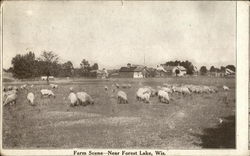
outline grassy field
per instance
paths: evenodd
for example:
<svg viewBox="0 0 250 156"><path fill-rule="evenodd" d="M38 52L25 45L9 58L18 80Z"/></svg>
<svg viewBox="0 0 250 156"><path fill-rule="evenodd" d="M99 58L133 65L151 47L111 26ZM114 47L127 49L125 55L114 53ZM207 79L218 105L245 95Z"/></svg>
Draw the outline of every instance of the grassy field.
<svg viewBox="0 0 250 156"><path fill-rule="evenodd" d="M19 148L23 149L42 148L130 148L152 148L175 149L227 148L235 148L235 79L218 78L210 77L188 77L186 78L176 78L134 79L87 80L83 79L65 80L60 80L52 82L59 85L59 89L54 89L57 98L41 98L39 93L41 88L51 88L43 82L37 81L32 82L4 83L5 86L11 85L34 84L34 87L19 92L17 102L15 106L7 106L3 107L3 148ZM154 88L165 83L188 84L211 85L219 87L219 93L185 96L175 94L171 95L172 99L169 104L165 104L159 103L157 97L151 98L151 104L147 104L136 101L135 94L139 87L147 85ZM69 107L68 94L71 86L77 91L85 91L92 96L95 101L95 105L73 107ZM120 89L127 93L128 97L128 104L117 104L116 94L103 89L106 84L110 89L112 84L117 82L118 84L127 83L133 84L131 89ZM34 92L36 97L35 102L36 106L29 105L26 96L29 91ZM222 85L226 85L230 87L227 97L230 102L227 104L222 100L226 93L222 89ZM224 122L219 122L220 117Z"/></svg>

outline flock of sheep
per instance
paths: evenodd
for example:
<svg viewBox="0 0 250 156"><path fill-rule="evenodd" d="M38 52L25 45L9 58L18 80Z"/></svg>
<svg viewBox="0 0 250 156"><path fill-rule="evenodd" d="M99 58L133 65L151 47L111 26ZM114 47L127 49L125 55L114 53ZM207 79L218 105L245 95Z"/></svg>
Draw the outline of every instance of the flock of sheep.
<svg viewBox="0 0 250 156"><path fill-rule="evenodd" d="M150 98L157 96L159 100L159 102L168 104L170 101L170 96L174 93L184 95L184 96L194 94L203 94L216 93L218 92L218 88L214 86L196 85L188 85L168 84L164 83L163 86L157 86L157 90L149 86L144 86L139 88L136 93L136 100L146 103L150 103ZM90 104L94 104L94 100L88 93L84 92L74 92L74 88L70 86L68 98L70 106L76 106L81 105L85 106ZM113 93L117 93L117 104L124 104L128 103L128 98L126 92L119 89L132 88L131 84L124 84L120 85L117 83L111 85L111 90ZM15 86L9 86L3 89L3 104L4 106L8 104L12 105L16 103L16 101L18 94L19 88ZM56 97L52 90L48 89L40 89L41 97ZM34 103L35 97L34 93L28 91L27 96L27 100L31 105L35 105ZM28 90L28 85L24 84L24 85L20 86L20 90L24 90L24 89ZM57 89L58 85L54 84L50 84L52 89ZM230 87L223 85L223 90L228 91ZM107 91L109 90L108 86L104 86L104 90ZM33 88L34 85L30 85L30 88Z"/></svg>

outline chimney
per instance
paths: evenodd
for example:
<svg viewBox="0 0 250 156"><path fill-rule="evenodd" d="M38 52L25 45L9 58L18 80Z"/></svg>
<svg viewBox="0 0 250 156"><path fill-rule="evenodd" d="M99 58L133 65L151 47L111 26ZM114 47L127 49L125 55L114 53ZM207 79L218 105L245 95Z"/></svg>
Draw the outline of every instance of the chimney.
<svg viewBox="0 0 250 156"><path fill-rule="evenodd" d="M129 62L127 65L127 68L131 68L131 64Z"/></svg>

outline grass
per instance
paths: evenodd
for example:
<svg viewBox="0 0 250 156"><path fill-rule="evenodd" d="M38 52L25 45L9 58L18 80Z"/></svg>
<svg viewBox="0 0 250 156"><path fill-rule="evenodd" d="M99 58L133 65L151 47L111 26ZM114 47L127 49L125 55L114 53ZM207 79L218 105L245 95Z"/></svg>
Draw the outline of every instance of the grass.
<svg viewBox="0 0 250 156"><path fill-rule="evenodd" d="M153 148L176 149L224 148L235 148L235 123L230 121L228 117L234 118L235 114L235 79L230 79L210 77L191 77L187 78L171 78L133 79L85 80L87 79L61 80L52 83L59 83L59 88L53 90L57 98L41 98L39 93L41 88L51 88L45 82L35 81L32 82L4 83L4 85L20 85L26 83L35 85L35 87L20 91L18 97L16 105L3 107L3 148L29 149L38 148L125 148ZM174 99L168 104L159 103L157 97L151 98L151 104L147 104L136 101L135 94L139 87L147 85L155 88L164 83L212 85L219 87L219 93L199 95L183 96L175 94L170 96ZM95 101L95 105L73 107L69 107L68 95L70 86L73 86L75 91L85 91L92 96ZM111 85L116 82L120 84L125 83L133 84L131 89L120 89L127 93L128 97L128 104L117 104L116 94L111 92ZM229 103L225 104L222 100L226 93L222 90L222 85L228 85L231 89L228 94ZM29 105L26 96L29 91L35 93L35 102L36 106ZM109 86L109 91L104 91L104 85ZM217 137L217 139L207 141L209 137ZM222 118L224 122L220 125L219 118ZM229 127L222 125L230 122Z"/></svg>

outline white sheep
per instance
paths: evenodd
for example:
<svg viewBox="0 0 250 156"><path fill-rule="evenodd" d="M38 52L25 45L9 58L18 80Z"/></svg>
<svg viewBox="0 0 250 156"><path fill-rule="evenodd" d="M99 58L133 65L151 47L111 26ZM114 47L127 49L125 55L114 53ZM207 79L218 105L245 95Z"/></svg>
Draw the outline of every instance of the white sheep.
<svg viewBox="0 0 250 156"><path fill-rule="evenodd" d="M50 86L54 89L58 88L58 85L54 84L50 84Z"/></svg>
<svg viewBox="0 0 250 156"><path fill-rule="evenodd" d="M160 90L164 90L165 92L170 93L172 94L173 92L172 88L163 87L161 88L160 89Z"/></svg>
<svg viewBox="0 0 250 156"><path fill-rule="evenodd" d="M33 84L29 87L33 88L35 86Z"/></svg>
<svg viewBox="0 0 250 156"><path fill-rule="evenodd" d="M21 89L26 89L27 85L28 84L23 84L25 85L21 85L20 88Z"/></svg>
<svg viewBox="0 0 250 156"><path fill-rule="evenodd" d="M122 91L118 91L117 96L119 105L120 104L124 103L122 104L124 104L128 103L127 94L126 93Z"/></svg>
<svg viewBox="0 0 250 156"><path fill-rule="evenodd" d="M116 88L119 88L121 86L117 83L115 84Z"/></svg>
<svg viewBox="0 0 250 156"><path fill-rule="evenodd" d="M72 87L70 87L69 90L72 91L75 89Z"/></svg>
<svg viewBox="0 0 250 156"><path fill-rule="evenodd" d="M106 92L108 90L108 86L105 85L104 88Z"/></svg>
<svg viewBox="0 0 250 156"><path fill-rule="evenodd" d="M80 105L85 105L83 106L90 104L94 104L94 101L90 95L89 95L85 92L77 92L76 96L77 96L78 101Z"/></svg>
<svg viewBox="0 0 250 156"><path fill-rule="evenodd" d="M32 105L34 105L34 101L35 97L33 93L31 92L27 94L27 98L28 102Z"/></svg>
<svg viewBox="0 0 250 156"><path fill-rule="evenodd" d="M228 91L229 89L229 87L225 85L223 85L223 90Z"/></svg>
<svg viewBox="0 0 250 156"><path fill-rule="evenodd" d="M13 87L12 86L8 86L8 89L9 91L13 89Z"/></svg>
<svg viewBox="0 0 250 156"><path fill-rule="evenodd" d="M71 92L68 97L68 98L70 101L70 106L77 106L78 104L78 99L75 93Z"/></svg>
<svg viewBox="0 0 250 156"><path fill-rule="evenodd" d="M170 100L168 93L163 90L159 90L158 93L158 97L160 102L167 103L168 104Z"/></svg>
<svg viewBox="0 0 250 156"><path fill-rule="evenodd" d="M150 94L148 93L146 93L141 96L141 100L146 103L150 103Z"/></svg>
<svg viewBox="0 0 250 156"><path fill-rule="evenodd" d="M185 95L187 95L191 94L190 90L186 87L181 87L181 93Z"/></svg>
<svg viewBox="0 0 250 156"><path fill-rule="evenodd" d="M4 101L3 107L4 106L8 104L11 104L9 105L17 103L16 102L17 96L18 95L14 93L9 95L8 95Z"/></svg>
<svg viewBox="0 0 250 156"><path fill-rule="evenodd" d="M45 89L43 89L39 92L41 92L41 96L48 96L49 97L53 96L55 99L55 95L51 90Z"/></svg>
<svg viewBox="0 0 250 156"><path fill-rule="evenodd" d="M136 96L137 100L141 101L142 99L143 94L147 93L151 94L151 91L147 88L139 88L137 92L136 91Z"/></svg>

